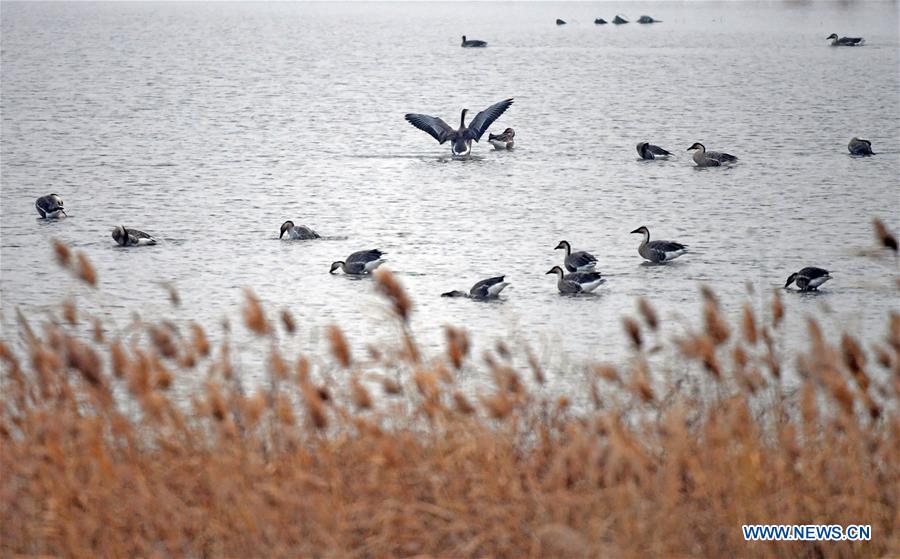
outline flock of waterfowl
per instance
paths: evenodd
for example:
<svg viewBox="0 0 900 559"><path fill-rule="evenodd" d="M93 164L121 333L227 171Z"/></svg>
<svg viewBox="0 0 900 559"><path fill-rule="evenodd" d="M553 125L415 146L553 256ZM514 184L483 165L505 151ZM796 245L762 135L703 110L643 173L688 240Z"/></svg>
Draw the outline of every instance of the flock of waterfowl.
<svg viewBox="0 0 900 559"><path fill-rule="evenodd" d="M418 113L411 113L404 115L407 122L430 135L441 144L450 142L451 154L454 158L464 158L470 155L473 141L477 143L489 128L514 103L512 97L494 104L476 114L469 124L465 122L468 109L462 109L459 127L455 129L440 118ZM606 281L596 269L598 258L583 250L573 251L569 241L563 240L554 248L566 250L562 266L554 266L546 274L556 274L559 293L573 295L593 292ZM687 253L687 246L677 242L657 240L651 241L649 229L644 225L630 232L644 236L637 250L641 257L654 264L665 264ZM369 275L385 262L384 253L376 248L352 253L344 260L332 262L329 274L340 270L349 275ZM480 280L467 291L448 291L442 297L463 297L480 300L495 299L509 284L503 275ZM784 288L795 283L799 291L815 291L832 277L827 270L816 267L806 267L788 276ZM707 150L702 143L696 142L686 150L693 151L692 159L697 167L718 167L736 162L739 158L727 153ZM118 245L125 247L156 245L156 239L142 231L120 225L112 229L112 237ZM37 198L35 206L42 219L59 219L67 216L62 198L54 193ZM320 235L305 225L297 225L289 219L281 225L279 239L300 240L320 239ZM674 154L661 147L642 141L636 145L640 158L645 160L666 159ZM488 140L496 150L512 150L515 145L515 131L508 126L501 134L489 134ZM849 141L848 150L852 155L863 156L874 155L870 141L854 137ZM839 37L833 34L826 39L832 40L831 46L857 46L865 43L862 38ZM461 46L468 48L482 48L487 46L486 41L470 40L464 34ZM651 23L659 21L643 15L638 23ZM619 24L628 22L617 15L613 23ZM607 22L598 18L595 23L602 24ZM557 24L565 24L564 20L557 20Z"/></svg>

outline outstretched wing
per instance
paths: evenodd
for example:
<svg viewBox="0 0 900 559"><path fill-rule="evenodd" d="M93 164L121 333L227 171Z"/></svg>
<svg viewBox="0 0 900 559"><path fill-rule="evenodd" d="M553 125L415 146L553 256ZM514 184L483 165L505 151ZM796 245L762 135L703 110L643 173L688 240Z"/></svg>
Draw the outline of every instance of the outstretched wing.
<svg viewBox="0 0 900 559"><path fill-rule="evenodd" d="M478 142L482 136L496 119L504 113L513 103L513 99L507 99L497 103L478 113L468 126L466 133L466 138L474 140Z"/></svg>
<svg viewBox="0 0 900 559"><path fill-rule="evenodd" d="M411 124L417 128L428 133L433 137L441 144L450 139L454 131L446 122L439 118L421 114L411 114L405 114L405 119Z"/></svg>

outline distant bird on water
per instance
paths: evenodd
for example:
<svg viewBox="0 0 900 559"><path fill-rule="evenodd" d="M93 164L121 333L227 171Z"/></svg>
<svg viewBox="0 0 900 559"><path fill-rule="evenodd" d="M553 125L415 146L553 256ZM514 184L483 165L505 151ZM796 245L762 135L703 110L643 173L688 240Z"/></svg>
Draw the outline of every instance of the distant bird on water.
<svg viewBox="0 0 900 559"><path fill-rule="evenodd" d="M833 278L827 270L816 267L805 267L796 273L792 273L788 278L784 287L786 288L795 282L800 291L816 291L823 284Z"/></svg>
<svg viewBox="0 0 900 559"><path fill-rule="evenodd" d="M848 149L851 154L854 155L864 156L875 155L871 147L871 142L867 140L853 137L848 144Z"/></svg>
<svg viewBox="0 0 900 559"><path fill-rule="evenodd" d="M156 240L146 233L137 229L127 228L124 226L116 226L112 232L112 238L121 246L148 246L156 244Z"/></svg>
<svg viewBox="0 0 900 559"><path fill-rule="evenodd" d="M467 127L464 120L469 109L462 110L459 130L455 130L440 118L422 114L406 114L405 118L410 124L434 137L441 145L450 140L452 155L456 157L466 157L471 153L472 141L478 142L493 122L507 110L513 103L513 99L507 99L492 105L475 116Z"/></svg>
<svg viewBox="0 0 900 559"><path fill-rule="evenodd" d="M566 25L566 21L565 21L561 19L556 19L556 25Z"/></svg>
<svg viewBox="0 0 900 559"><path fill-rule="evenodd" d="M629 23L627 20L622 17L618 15L614 18L613 23L618 25L621 24L625 24Z"/></svg>
<svg viewBox="0 0 900 559"><path fill-rule="evenodd" d="M461 46L464 48L482 48L487 46L487 42L480 40L467 40L466 36L463 34Z"/></svg>
<svg viewBox="0 0 900 559"><path fill-rule="evenodd" d="M469 292L460 291L456 290L444 293L440 296L445 297L465 297L478 300L496 299L502 290L510 284L504 281L505 276L498 276L479 281L472 286Z"/></svg>
<svg viewBox="0 0 900 559"><path fill-rule="evenodd" d="M561 294L571 294L590 293L606 281L604 280L599 272L576 272L565 274L562 268L555 266L545 274L557 274L557 287Z"/></svg>
<svg viewBox="0 0 900 559"><path fill-rule="evenodd" d="M645 142L639 142L636 147L637 151L643 160L651 160L659 158L664 158L672 155L672 153L658 146Z"/></svg>
<svg viewBox="0 0 900 559"><path fill-rule="evenodd" d="M643 15L636 21L640 24L648 24L660 22L660 20L656 20L650 16L646 15Z"/></svg>
<svg viewBox="0 0 900 559"><path fill-rule="evenodd" d="M329 273L333 273L338 269L342 269L345 274L352 275L364 275L372 272L385 261L382 257L385 253L377 249L371 249L352 253L347 257L346 261L337 261L332 263Z"/></svg>
<svg viewBox="0 0 900 559"><path fill-rule="evenodd" d="M866 41L862 38L856 37L841 37L839 38L837 34L833 33L825 39L827 40L832 40L831 46L861 46Z"/></svg>
<svg viewBox="0 0 900 559"><path fill-rule="evenodd" d="M515 142L514 143L515 131L511 128L507 128L500 134L489 134L489 142L493 145L496 150L510 150L514 148Z"/></svg>
<svg viewBox="0 0 900 559"><path fill-rule="evenodd" d="M41 218L52 219L67 216L67 215L64 209L64 203L61 197L56 194L50 194L36 198L35 207Z"/></svg>
<svg viewBox="0 0 900 559"><path fill-rule="evenodd" d="M595 24L600 25L606 24L608 23L605 19L601 18L596 18L594 21Z"/></svg>
<svg viewBox="0 0 900 559"><path fill-rule="evenodd" d="M289 239L296 240L302 240L317 239L321 236L305 225L296 225L290 220L283 223L280 229L280 239L284 237L286 233Z"/></svg>
<svg viewBox="0 0 900 559"><path fill-rule="evenodd" d="M565 249L566 255L564 258L564 266L570 272L577 272L593 271L597 263L597 259L591 254L585 251L580 251L572 252L570 242L563 240L558 243L554 250Z"/></svg>
<svg viewBox="0 0 900 559"><path fill-rule="evenodd" d="M661 240L649 241L650 234L647 226L642 226L634 230L630 234L643 234L643 239L638 250L639 254L645 259L651 262L658 263L664 263L675 259L687 252L687 246L680 243Z"/></svg>
<svg viewBox="0 0 900 559"><path fill-rule="evenodd" d="M687 149L687 151L696 150L692 158L698 167L715 167L734 162L738 160L737 157L727 153L710 151L706 151L705 146L701 143L697 142Z"/></svg>

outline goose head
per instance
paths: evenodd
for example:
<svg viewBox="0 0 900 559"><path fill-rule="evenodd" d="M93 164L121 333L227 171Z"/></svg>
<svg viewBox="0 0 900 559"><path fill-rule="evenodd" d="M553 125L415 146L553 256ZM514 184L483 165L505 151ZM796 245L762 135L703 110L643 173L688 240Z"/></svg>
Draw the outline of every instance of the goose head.
<svg viewBox="0 0 900 559"><path fill-rule="evenodd" d="M515 131L511 128L507 128L503 131L503 135L508 137L510 139L514 138L515 134Z"/></svg>
<svg viewBox="0 0 900 559"><path fill-rule="evenodd" d="M280 229L280 234L279 239L281 239L286 232L294 228L294 223L290 220L288 220L283 223Z"/></svg>
<svg viewBox="0 0 900 559"><path fill-rule="evenodd" d="M462 42L465 43L466 41L466 37L464 34L462 37Z"/></svg>
<svg viewBox="0 0 900 559"><path fill-rule="evenodd" d="M702 150L701 151L701 152L705 152L705 147L702 143L696 142L685 151L690 151L696 149Z"/></svg>
<svg viewBox="0 0 900 559"><path fill-rule="evenodd" d="M797 273L792 273L787 279L787 280L784 286L786 288L789 286L798 278L799 274Z"/></svg>
<svg viewBox="0 0 900 559"><path fill-rule="evenodd" d="M545 275L553 274L557 274L561 278L564 274L563 270L558 266L555 266L549 270Z"/></svg>
<svg viewBox="0 0 900 559"><path fill-rule="evenodd" d="M647 227L646 226L642 226L630 232L630 234L642 234L648 236L649 236L649 231Z"/></svg>
<svg viewBox="0 0 900 559"><path fill-rule="evenodd" d="M59 208L63 208L64 206L64 202L62 198L58 195L54 193L53 192L50 196L50 197Z"/></svg>
<svg viewBox="0 0 900 559"><path fill-rule="evenodd" d="M838 39L838 35L834 33L833 33L827 37L826 40Z"/></svg>
<svg viewBox="0 0 900 559"><path fill-rule="evenodd" d="M337 270L342 268L346 265L344 261L336 261L332 263L330 268L329 273L332 274Z"/></svg>
<svg viewBox="0 0 900 559"><path fill-rule="evenodd" d="M565 240L561 240L555 248L554 250L563 249L564 249L569 253L571 249L569 242Z"/></svg>
<svg viewBox="0 0 900 559"><path fill-rule="evenodd" d="M127 237L127 231L125 227L120 225L115 227L112 231L112 237L116 242L120 244L124 244Z"/></svg>

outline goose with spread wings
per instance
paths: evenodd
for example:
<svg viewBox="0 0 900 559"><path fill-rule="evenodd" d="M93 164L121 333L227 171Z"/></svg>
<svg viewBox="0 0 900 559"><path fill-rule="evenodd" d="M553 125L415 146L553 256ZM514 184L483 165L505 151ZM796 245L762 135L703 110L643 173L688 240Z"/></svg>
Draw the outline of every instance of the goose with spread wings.
<svg viewBox="0 0 900 559"><path fill-rule="evenodd" d="M422 114L406 113L405 118L410 124L434 137L441 145L450 140L451 146L451 152L454 157L465 157L470 154L472 147L472 141L478 142L493 122L503 114L513 104L513 99L507 99L490 106L477 114L467 126L465 120L468 109L462 110L459 130L455 130L443 120L437 117Z"/></svg>

